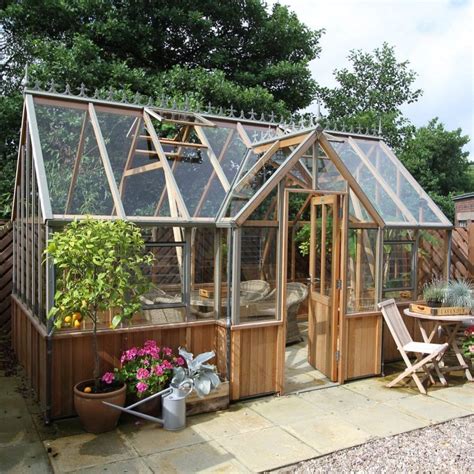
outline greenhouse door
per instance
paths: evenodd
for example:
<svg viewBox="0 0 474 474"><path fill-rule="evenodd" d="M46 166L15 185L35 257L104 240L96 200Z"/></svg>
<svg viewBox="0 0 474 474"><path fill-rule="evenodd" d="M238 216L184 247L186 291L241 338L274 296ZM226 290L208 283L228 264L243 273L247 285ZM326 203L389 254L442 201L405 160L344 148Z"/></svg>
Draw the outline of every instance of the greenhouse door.
<svg viewBox="0 0 474 474"><path fill-rule="evenodd" d="M341 243L339 225L339 195L326 195L312 198L311 205L310 270L308 329L308 362L314 367L333 381L337 381L337 369L339 357L338 346L339 291L340 283L339 276Z"/></svg>

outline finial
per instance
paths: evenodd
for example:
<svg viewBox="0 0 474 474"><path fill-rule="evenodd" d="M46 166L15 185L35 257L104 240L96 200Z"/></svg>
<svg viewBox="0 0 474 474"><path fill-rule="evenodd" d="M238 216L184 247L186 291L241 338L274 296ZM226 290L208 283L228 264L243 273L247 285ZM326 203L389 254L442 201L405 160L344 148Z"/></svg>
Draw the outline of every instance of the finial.
<svg viewBox="0 0 474 474"><path fill-rule="evenodd" d="M253 108L252 108L249 115L249 119L251 120L255 120L255 117L256 115Z"/></svg>
<svg viewBox="0 0 474 474"><path fill-rule="evenodd" d="M34 82L34 86L33 89L38 91L41 90L41 84L39 80L37 78Z"/></svg>
<svg viewBox="0 0 474 474"><path fill-rule="evenodd" d="M241 109L239 118L244 119L245 119L245 114L243 110L242 111Z"/></svg>
<svg viewBox="0 0 474 474"><path fill-rule="evenodd" d="M271 111L270 116L270 123L275 123L275 115L274 111Z"/></svg>
<svg viewBox="0 0 474 474"><path fill-rule="evenodd" d="M134 96L133 99L133 103L138 105L139 103L140 105L141 96L139 92L137 91Z"/></svg>
<svg viewBox="0 0 474 474"><path fill-rule="evenodd" d="M49 86L48 92L52 93L56 93L57 92L56 88L56 84L54 80L55 79L51 79L50 84L50 88Z"/></svg>
<svg viewBox="0 0 474 474"><path fill-rule="evenodd" d="M107 100L112 101L113 101L114 94L114 90L112 86L109 86L107 98Z"/></svg>
<svg viewBox="0 0 474 474"><path fill-rule="evenodd" d="M82 82L79 89L79 97L86 97L86 92L88 89L86 88L84 83Z"/></svg>
<svg viewBox="0 0 474 474"><path fill-rule="evenodd" d="M98 88L95 88L93 96L94 99L99 99L100 97L100 93Z"/></svg>
<svg viewBox="0 0 474 474"><path fill-rule="evenodd" d="M228 116L232 118L233 117L235 117L235 111L232 104L231 104L229 109L228 112Z"/></svg>
<svg viewBox="0 0 474 474"><path fill-rule="evenodd" d="M319 100L317 101L316 118L316 123L320 121L321 117L320 104Z"/></svg>
<svg viewBox="0 0 474 474"><path fill-rule="evenodd" d="M21 86L25 89L27 88L29 84L28 70L28 66L26 63L24 70L24 76L21 82Z"/></svg>
<svg viewBox="0 0 474 474"><path fill-rule="evenodd" d="M208 114L212 114L213 111L211 102L209 100L207 108L207 112Z"/></svg>
<svg viewBox="0 0 474 474"><path fill-rule="evenodd" d="M220 106L218 110L217 114L221 116L224 115L224 111L222 106Z"/></svg>
<svg viewBox="0 0 474 474"><path fill-rule="evenodd" d="M379 116L378 127L378 136L382 136L382 122L380 117Z"/></svg>
<svg viewBox="0 0 474 474"><path fill-rule="evenodd" d="M264 112L262 112L260 117L260 121L264 122L265 120L265 116Z"/></svg>

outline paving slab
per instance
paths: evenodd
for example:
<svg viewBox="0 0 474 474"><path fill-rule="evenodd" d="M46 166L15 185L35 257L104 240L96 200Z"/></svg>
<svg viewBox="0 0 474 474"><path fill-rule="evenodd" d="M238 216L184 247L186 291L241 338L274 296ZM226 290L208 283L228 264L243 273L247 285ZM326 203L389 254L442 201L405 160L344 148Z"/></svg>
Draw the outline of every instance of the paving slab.
<svg viewBox="0 0 474 474"><path fill-rule="evenodd" d="M463 417L472 413L472 412L451 403L432 397L430 391L428 396L422 394L395 400L385 402L386 405L391 406L412 416L427 419L432 423L438 423L453 419L454 418Z"/></svg>
<svg viewBox="0 0 474 474"><path fill-rule="evenodd" d="M193 427L198 433L203 433L211 439L218 440L223 437L241 434L274 426L269 420L257 413L245 404L231 405L229 410L192 417Z"/></svg>
<svg viewBox="0 0 474 474"><path fill-rule="evenodd" d="M474 413L474 394L470 388L466 388L465 389L465 385L474 385L474 382L466 382L464 386L460 386L450 387L435 389L429 391L429 396L445 401L458 406L467 410Z"/></svg>
<svg viewBox="0 0 474 474"><path fill-rule="evenodd" d="M254 411L277 425L286 424L297 421L301 419L306 419L320 416L324 414L323 410L296 395L290 395L279 397L269 397L260 400L247 403L246 405Z"/></svg>
<svg viewBox="0 0 474 474"><path fill-rule="evenodd" d="M376 405L378 402L363 394L351 390L347 390L344 386L338 386L324 390L320 390L301 393L300 397L306 401L316 406L326 414L330 413L335 414L342 413L363 407L370 407Z"/></svg>
<svg viewBox="0 0 474 474"><path fill-rule="evenodd" d="M313 448L321 454L325 454L342 449L358 445L367 442L372 436L360 428L349 423L340 417L333 415L324 415L319 417L300 421L282 427L294 436Z"/></svg>
<svg viewBox="0 0 474 474"><path fill-rule="evenodd" d="M318 456L320 453L311 447L296 438L286 431L279 427L275 427L222 439L218 442L240 462L253 472L259 472L274 469L281 466L295 463Z"/></svg>
<svg viewBox="0 0 474 474"><path fill-rule="evenodd" d="M387 380L378 378L372 378L358 381L356 382L350 382L344 385L344 388L360 394L372 400L380 402L385 402L383 401L398 399L419 394L419 391L408 387L398 387L388 388L385 386L388 382Z"/></svg>
<svg viewBox="0 0 474 474"><path fill-rule="evenodd" d="M23 398L19 393L4 392L0 394L0 415L5 417L10 416L28 416L29 414L28 408Z"/></svg>
<svg viewBox="0 0 474 474"><path fill-rule="evenodd" d="M155 472L172 473L245 473L249 470L237 460L226 450L215 441L208 442L180 448L160 453L147 456L141 459Z"/></svg>
<svg viewBox="0 0 474 474"><path fill-rule="evenodd" d="M416 418L392 407L385 404L380 403L371 407L358 408L344 413L344 419L348 422L373 436L380 437L390 436L396 434L421 428L430 425L429 419Z"/></svg>
<svg viewBox="0 0 474 474"><path fill-rule="evenodd" d="M125 460L137 457L136 452L125 442L117 431L110 432L97 435L88 433L60 438L53 440L47 440L43 442L46 448L50 450L49 458L55 472L60 473L75 471L79 469L96 466L100 466L112 462Z"/></svg>
<svg viewBox="0 0 474 474"><path fill-rule="evenodd" d="M40 441L34 443L22 444L0 448L0 472L12 474L22 474L30 472L36 474L48 474L53 472L43 445Z"/></svg>
<svg viewBox="0 0 474 474"><path fill-rule="evenodd" d="M131 423L119 427L118 431L126 438L128 444L134 448L138 454L142 456L201 443L212 440L203 430L196 430L195 425L197 422L196 418L192 417L188 419L187 427L180 431L167 431L163 429L161 425L150 422L143 422Z"/></svg>
<svg viewBox="0 0 474 474"><path fill-rule="evenodd" d="M38 442L38 435L30 415L26 415L12 416L2 416L0 424L0 447L4 447L27 443Z"/></svg>
<svg viewBox="0 0 474 474"><path fill-rule="evenodd" d="M142 459L138 458L137 459L133 459L105 464L99 466L95 466L74 471L72 471L76 474L86 474L107 473L118 474L122 473L135 474L152 474L153 472L146 464Z"/></svg>

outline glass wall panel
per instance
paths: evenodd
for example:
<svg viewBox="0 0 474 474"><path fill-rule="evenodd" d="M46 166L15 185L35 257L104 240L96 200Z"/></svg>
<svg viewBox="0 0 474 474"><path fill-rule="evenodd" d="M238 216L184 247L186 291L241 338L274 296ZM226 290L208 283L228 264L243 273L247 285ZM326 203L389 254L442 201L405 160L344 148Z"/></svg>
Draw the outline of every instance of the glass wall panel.
<svg viewBox="0 0 474 474"><path fill-rule="evenodd" d="M241 244L241 272L240 295L240 322L244 323L276 319L276 291L277 269L276 265L277 259L277 243L278 227L243 227L242 231Z"/></svg>
<svg viewBox="0 0 474 474"><path fill-rule="evenodd" d="M393 229L384 230L383 261L383 298L394 298L398 301L409 301L414 299L414 285L415 279L414 271L415 267L414 263L415 239L414 231L405 229L401 230Z"/></svg>
<svg viewBox="0 0 474 474"><path fill-rule="evenodd" d="M191 254L191 319L212 319L216 316L214 309L216 292L215 291L214 280L215 260L214 262L215 238L216 232L214 228L196 228L192 231ZM221 299L221 304L226 305L225 297Z"/></svg>
<svg viewBox="0 0 474 474"><path fill-rule="evenodd" d="M347 289L348 293L347 308L348 313L371 311L375 309L376 301L375 284L377 275L376 271L377 229L349 229L348 240L348 266Z"/></svg>

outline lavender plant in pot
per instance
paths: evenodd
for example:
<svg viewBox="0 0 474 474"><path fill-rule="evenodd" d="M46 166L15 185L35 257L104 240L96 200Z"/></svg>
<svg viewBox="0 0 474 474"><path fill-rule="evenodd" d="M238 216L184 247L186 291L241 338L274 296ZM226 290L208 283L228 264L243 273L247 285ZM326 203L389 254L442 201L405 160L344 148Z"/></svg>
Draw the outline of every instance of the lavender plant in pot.
<svg viewBox="0 0 474 474"><path fill-rule="evenodd" d="M427 305L431 307L441 307L445 301L447 284L446 282L440 279L433 279L430 283L426 284L423 288L423 297Z"/></svg>
<svg viewBox="0 0 474 474"><path fill-rule="evenodd" d="M141 307L140 296L148 290L149 283L142 271L143 266L151 265L153 257L146 254L143 240L139 228L133 224L122 220L110 221L101 221L89 218L85 220L72 222L61 231L54 233L45 251L54 261L57 276L56 283L55 303L48 315L54 322L56 328L61 328L69 315L80 313L85 326L87 320L91 336L91 347L94 358L94 366L90 379L77 383L74 388L74 405L85 430L94 433L112 430L116 425L121 412L103 404L102 400L123 406L125 402L126 385L108 373L101 378L101 362L99 354L98 331L100 323L104 322L106 328L114 328L129 320ZM111 322L109 315L114 314Z"/></svg>

